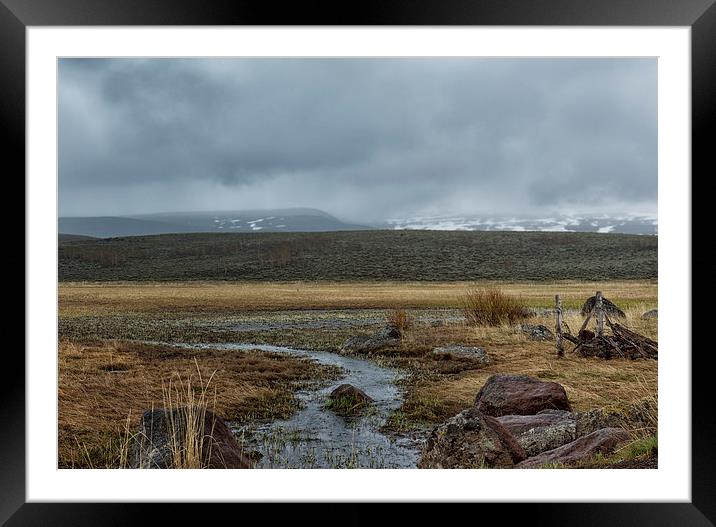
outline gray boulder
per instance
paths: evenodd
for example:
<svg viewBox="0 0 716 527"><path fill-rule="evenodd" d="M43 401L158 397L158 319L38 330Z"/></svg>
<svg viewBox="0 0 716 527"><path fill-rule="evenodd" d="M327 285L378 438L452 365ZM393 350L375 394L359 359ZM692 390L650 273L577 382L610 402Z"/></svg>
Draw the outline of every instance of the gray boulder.
<svg viewBox="0 0 716 527"><path fill-rule="evenodd" d="M613 452L617 446L628 441L629 437L627 432L619 428L603 428L564 445L529 458L517 464L515 468L540 468L553 463L568 465L587 459L599 453L606 454Z"/></svg>
<svg viewBox="0 0 716 527"><path fill-rule="evenodd" d="M622 428L625 423L624 415L616 412L610 412L600 408L596 408L583 412L577 412L575 416L576 430L575 428L576 437L580 437L588 435L598 430L606 428Z"/></svg>
<svg viewBox="0 0 716 527"><path fill-rule="evenodd" d="M641 318L644 319L658 318L658 309L652 309L643 313Z"/></svg>
<svg viewBox="0 0 716 527"><path fill-rule="evenodd" d="M526 458L525 452L509 432L494 418L485 415L474 408L470 408L453 417L433 430L427 441L424 453L418 463L418 468L477 468L510 467Z"/></svg>
<svg viewBox="0 0 716 527"><path fill-rule="evenodd" d="M394 327L388 326L371 335L359 335L348 338L342 345L340 349L340 353L350 354L354 353L358 354L371 353L386 348L396 347L400 345L402 337L400 330Z"/></svg>
<svg viewBox="0 0 716 527"><path fill-rule="evenodd" d="M554 336L551 330L544 325L522 324L519 329L531 340L542 341L549 340L553 340Z"/></svg>
<svg viewBox="0 0 716 527"><path fill-rule="evenodd" d="M575 414L560 410L547 410L534 415L524 416L518 415L497 417L497 420L514 435L517 441L524 449L529 458L543 452L553 449L570 442L576 439L576 429Z"/></svg>
<svg viewBox="0 0 716 527"><path fill-rule="evenodd" d="M492 361L491 360L484 348L451 344L446 346L435 348L432 352L432 354L440 356L448 355L454 357L467 358L478 362L485 366L490 365Z"/></svg>
<svg viewBox="0 0 716 527"><path fill-rule="evenodd" d="M543 410L536 414L532 415L507 415L496 418L510 433L517 436L532 429L554 425L561 423L567 420L574 420L575 414L562 410Z"/></svg>
<svg viewBox="0 0 716 527"><path fill-rule="evenodd" d="M201 420L201 412L194 410L189 413L186 407L168 410L164 409L146 410L142 416L135 442L131 464L132 468L157 469L186 467L182 461L187 451L186 438L194 433L200 448L200 468L219 468L242 469L252 468L252 463L242 450L231 431L222 419L206 409ZM187 423L200 423L189 427Z"/></svg>
<svg viewBox="0 0 716 527"><path fill-rule="evenodd" d="M527 456L531 457L556 448L576 440L576 426L574 420L566 420L557 424L530 429L516 437L517 442L522 446L525 451Z"/></svg>

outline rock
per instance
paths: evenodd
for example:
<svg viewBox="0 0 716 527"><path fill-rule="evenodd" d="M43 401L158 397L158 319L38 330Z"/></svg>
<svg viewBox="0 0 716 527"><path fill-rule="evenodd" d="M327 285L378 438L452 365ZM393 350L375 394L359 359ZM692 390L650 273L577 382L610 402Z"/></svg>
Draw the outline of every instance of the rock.
<svg viewBox="0 0 716 527"><path fill-rule="evenodd" d="M624 415L614 412L608 412L600 408L596 408L583 412L579 412L575 414L576 428L576 437L582 437L590 434L598 430L606 428L620 428L625 424Z"/></svg>
<svg viewBox="0 0 716 527"><path fill-rule="evenodd" d="M644 319L658 318L658 309L652 309L642 314L641 318Z"/></svg>
<svg viewBox="0 0 716 527"><path fill-rule="evenodd" d="M604 311L608 316L612 316L622 318L626 317L625 313L617 306L606 298L602 296L602 304ZM584 318L591 312L594 307L596 303L596 296L592 296L586 300L581 309L581 314Z"/></svg>
<svg viewBox="0 0 716 527"><path fill-rule="evenodd" d="M328 399L346 398L350 398L356 401L364 402L368 403L374 400L362 390L350 384L341 384L331 392Z"/></svg>
<svg viewBox="0 0 716 527"><path fill-rule="evenodd" d="M556 448L576 440L576 427L574 419L569 419L552 425L533 428L523 433L516 437L517 442L522 446L527 456L531 457Z"/></svg>
<svg viewBox="0 0 716 527"><path fill-rule="evenodd" d="M433 320L430 324L431 327L441 327L445 325L444 321L439 319L437 320Z"/></svg>
<svg viewBox="0 0 716 527"><path fill-rule="evenodd" d="M192 422L196 419L192 415L187 419L187 408L178 408L173 410L160 409L146 410L142 416L134 447L132 463L132 468L175 468L174 457L174 450L184 451L184 442L187 435L187 421ZM205 410L201 430L197 432L196 436L202 435L201 446L201 466L208 468L246 469L253 466L249 458L245 455L233 434L222 419L209 410Z"/></svg>
<svg viewBox="0 0 716 527"><path fill-rule="evenodd" d="M550 410L536 415L515 415L498 417L497 419L515 438L525 451L527 456L530 457L573 441L576 437L576 431L575 414L561 410Z"/></svg>
<svg viewBox="0 0 716 527"><path fill-rule="evenodd" d="M343 353L370 353L385 348L400 346L402 335L399 329L391 326L386 326L372 335L359 335L348 338L341 347L340 351Z"/></svg>
<svg viewBox="0 0 716 527"><path fill-rule="evenodd" d="M418 468L477 468L510 467L526 458L525 452L508 431L494 418L484 415L475 408L470 408L458 414L434 429L428 439L424 453L418 463Z"/></svg>
<svg viewBox="0 0 716 527"><path fill-rule="evenodd" d="M515 468L539 468L546 464L558 463L566 465L587 459L599 453L607 454L612 452L616 446L630 440L627 432L619 428L604 428L554 449L539 454L517 464Z"/></svg>
<svg viewBox="0 0 716 527"><path fill-rule="evenodd" d="M374 401L362 390L350 384L341 384L330 393L327 403L327 407L333 410L337 413L345 415L349 415L360 411Z"/></svg>
<svg viewBox="0 0 716 527"><path fill-rule="evenodd" d="M508 415L532 415L546 409L551 409L571 411L571 407L564 388L559 383L543 381L524 375L494 375L489 378L476 395L475 404L476 408L487 415L498 417Z"/></svg>
<svg viewBox="0 0 716 527"><path fill-rule="evenodd" d="M507 415L496 418L510 433L516 436L535 428L549 426L561 423L567 420L575 421L575 414L562 410L546 410L534 415Z"/></svg>
<svg viewBox="0 0 716 527"><path fill-rule="evenodd" d="M431 353L435 355L447 355L464 358L468 358L476 361L486 366L491 364L491 360L484 348L451 344L446 346L435 348Z"/></svg>
<svg viewBox="0 0 716 527"><path fill-rule="evenodd" d="M536 340L540 341L549 340L553 340L554 336L552 332L546 326L542 325L522 324L520 326L520 330L527 335L530 340Z"/></svg>

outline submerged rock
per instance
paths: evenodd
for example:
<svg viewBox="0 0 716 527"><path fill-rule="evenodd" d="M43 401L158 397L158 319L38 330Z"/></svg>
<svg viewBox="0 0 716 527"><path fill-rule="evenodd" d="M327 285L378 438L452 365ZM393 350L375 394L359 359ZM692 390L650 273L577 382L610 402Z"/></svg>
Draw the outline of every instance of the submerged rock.
<svg viewBox="0 0 716 527"><path fill-rule="evenodd" d="M252 463L244 453L230 430L222 419L209 410L193 410L189 413L187 408L177 408L172 410L160 409L146 410L142 416L133 451L132 467L150 469L178 468L176 461L177 457L181 459L186 451L186 437L194 435L200 451L200 468L215 468L246 469L252 467Z"/></svg>
<svg viewBox="0 0 716 527"><path fill-rule="evenodd" d="M572 411L564 387L555 382L542 381L525 375L492 375L485 383L476 396L475 403L476 408L487 415L498 417L508 415L531 415L547 409Z"/></svg>
<svg viewBox="0 0 716 527"><path fill-rule="evenodd" d="M629 436L627 432L619 428L604 428L559 447L539 454L517 464L515 468L539 468L554 463L568 465L587 459L599 453L606 454L613 452L617 446L629 440Z"/></svg>
<svg viewBox="0 0 716 527"><path fill-rule="evenodd" d="M442 356L447 355L464 358L468 358L478 362L485 366L490 365L492 361L484 348L452 344L446 346L435 348L432 352L432 354Z"/></svg>
<svg viewBox="0 0 716 527"><path fill-rule="evenodd" d="M506 428L501 425L497 419L483 414L475 408L470 408L458 414L434 429L429 437L423 454L418 464L418 468L477 468L510 467L526 458L525 452Z"/></svg>
<svg viewBox="0 0 716 527"><path fill-rule="evenodd" d="M341 414L350 414L358 412L373 402L373 399L362 390L350 384L341 384L331 392L332 393L328 396L327 407Z"/></svg>

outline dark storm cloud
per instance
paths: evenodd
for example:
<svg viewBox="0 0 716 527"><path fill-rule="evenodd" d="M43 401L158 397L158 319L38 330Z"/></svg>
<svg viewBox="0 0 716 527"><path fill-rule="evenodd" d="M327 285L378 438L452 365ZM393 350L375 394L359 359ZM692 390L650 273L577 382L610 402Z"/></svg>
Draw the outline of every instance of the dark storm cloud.
<svg viewBox="0 0 716 527"><path fill-rule="evenodd" d="M409 213L500 212L510 213L609 208L624 211L645 207L655 210L657 190L657 64L649 59L62 59L59 70L59 161L60 213L66 215L115 214L156 211L311 206L351 219L379 219Z"/></svg>

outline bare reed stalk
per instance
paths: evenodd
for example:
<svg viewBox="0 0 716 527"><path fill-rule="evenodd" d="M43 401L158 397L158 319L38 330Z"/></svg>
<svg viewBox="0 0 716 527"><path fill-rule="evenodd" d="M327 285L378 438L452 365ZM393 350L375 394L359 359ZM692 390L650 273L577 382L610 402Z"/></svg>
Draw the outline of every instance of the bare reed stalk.
<svg viewBox="0 0 716 527"><path fill-rule="evenodd" d="M193 385L191 376L185 381L178 375L178 382L174 382L170 378L168 386L163 385L163 402L167 412L171 437L171 446L174 468L191 469L207 468L211 455L213 428L207 433L204 427L208 403L207 393L215 371L204 385L198 363L195 359L199 380L199 391L198 396ZM216 401L214 396L213 410ZM205 450L205 442L209 443ZM203 456L206 449L207 454Z"/></svg>

